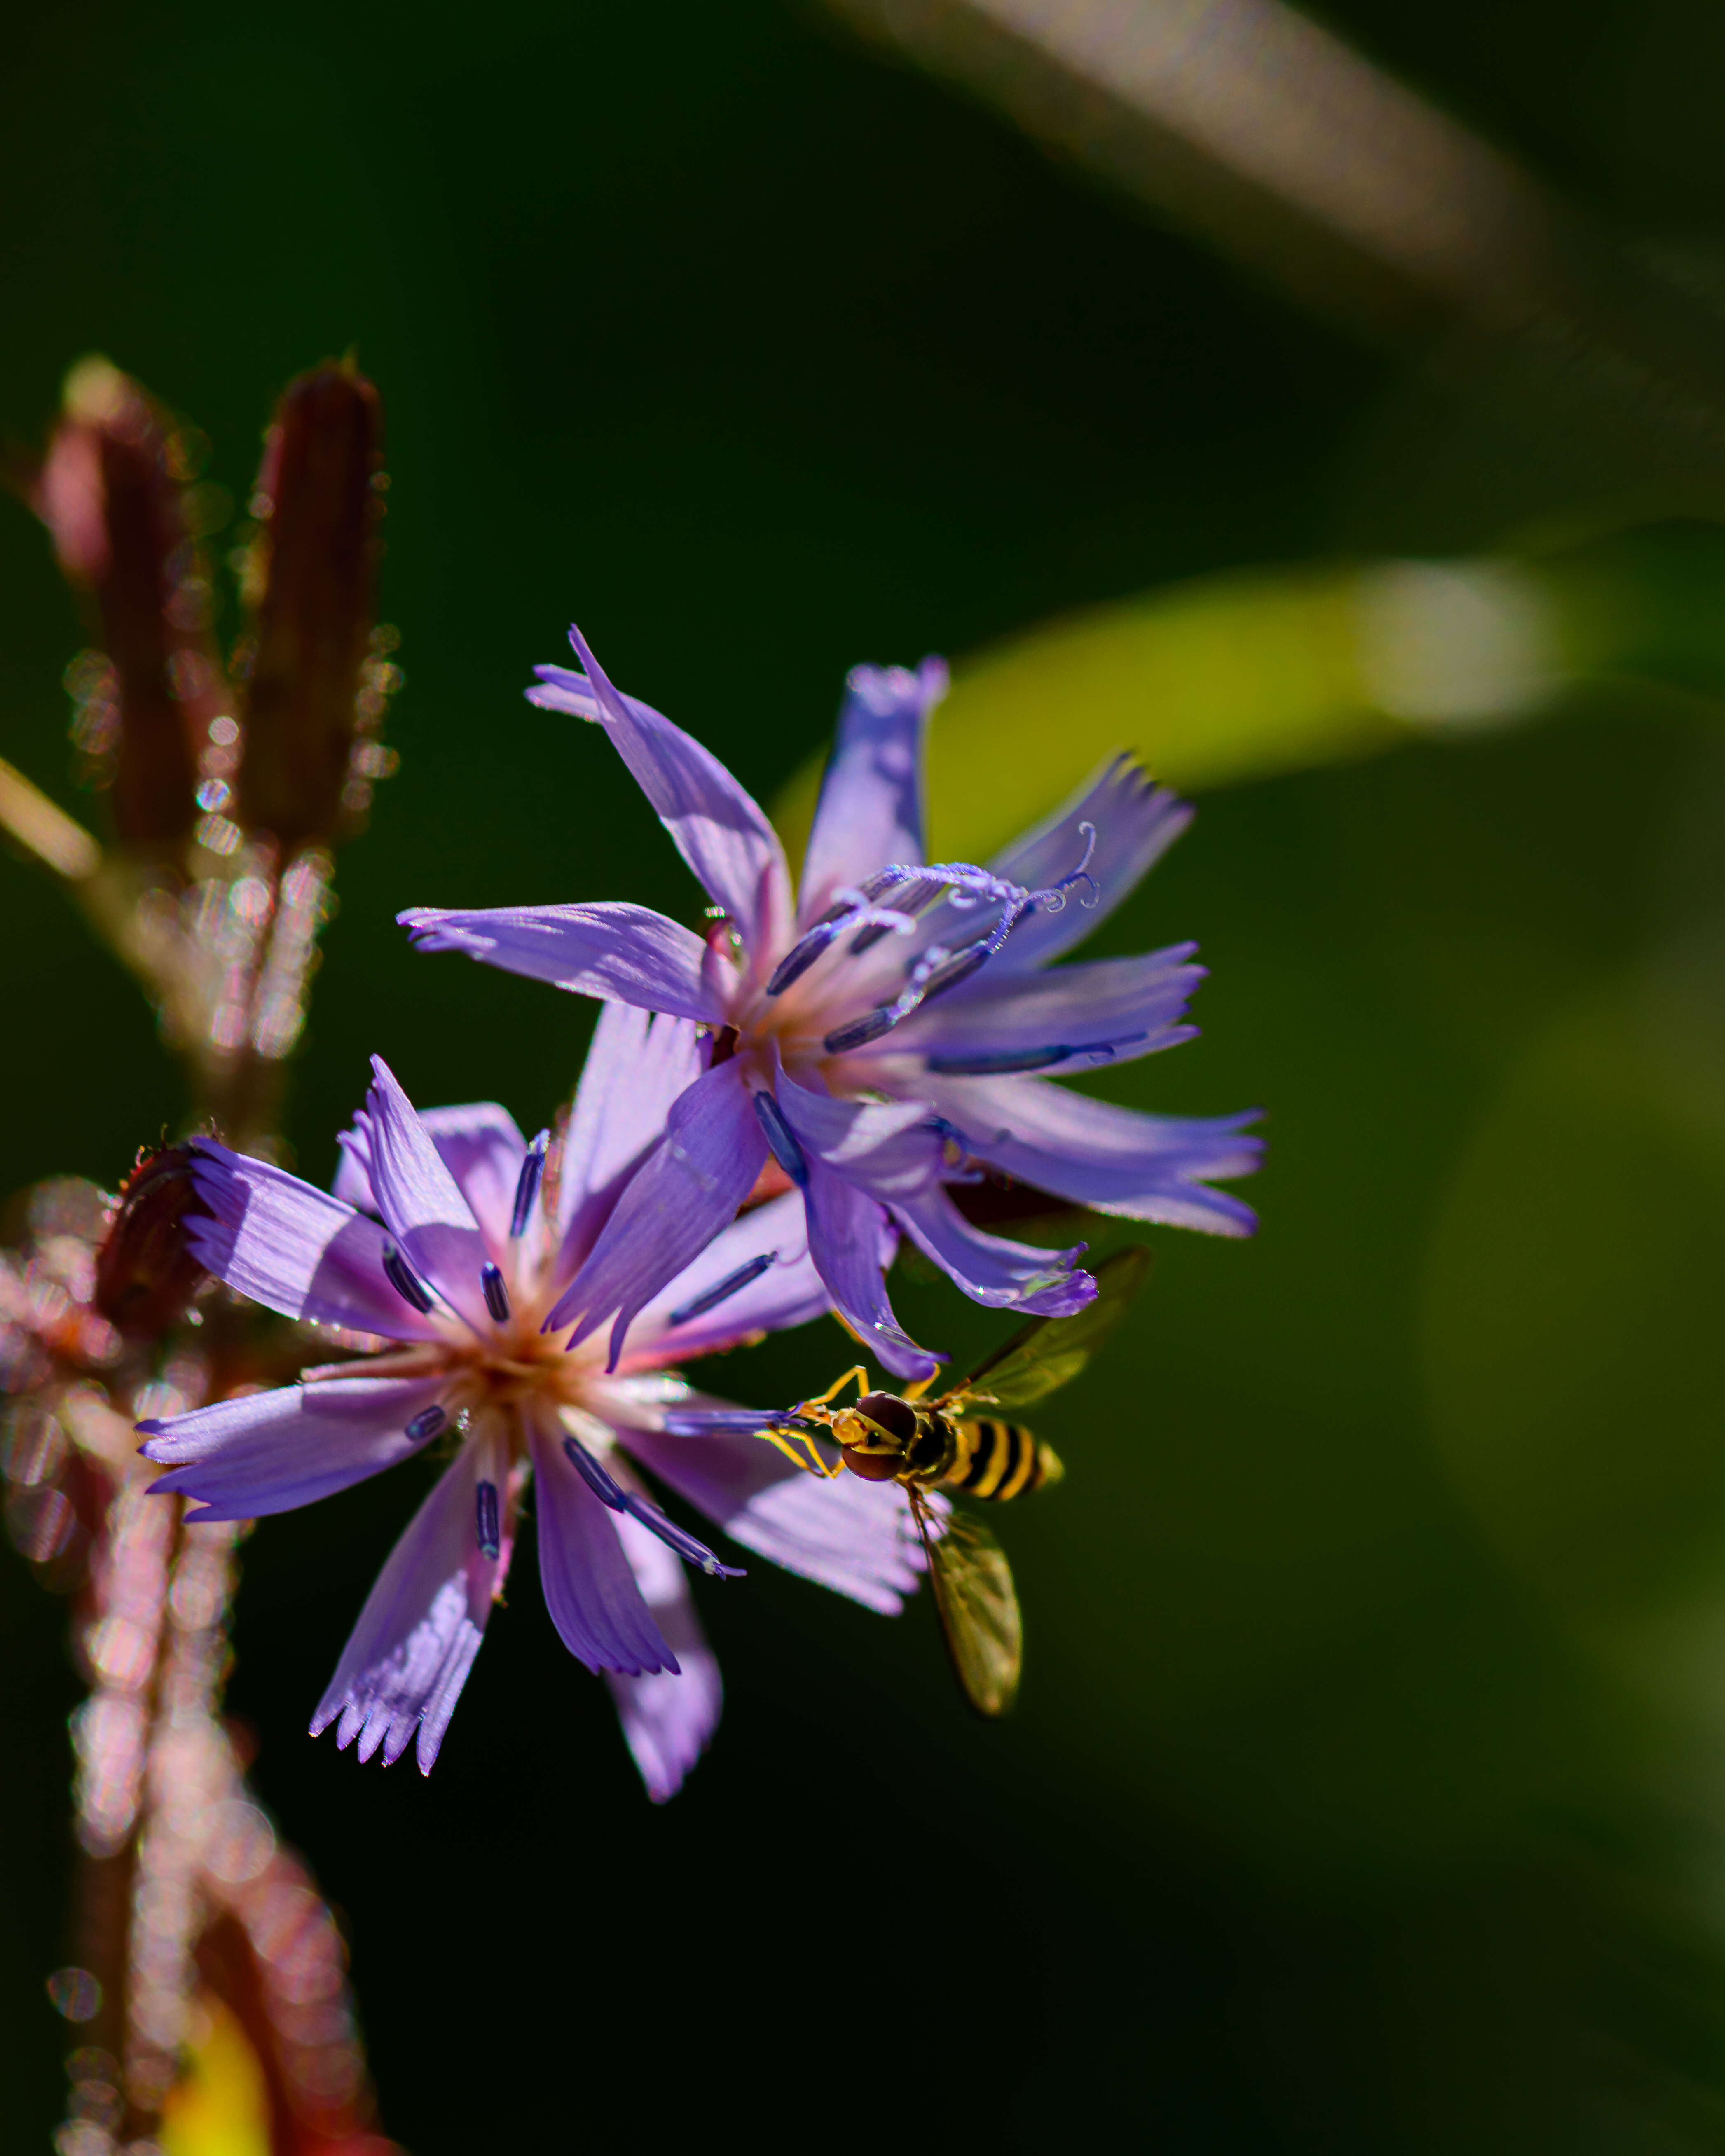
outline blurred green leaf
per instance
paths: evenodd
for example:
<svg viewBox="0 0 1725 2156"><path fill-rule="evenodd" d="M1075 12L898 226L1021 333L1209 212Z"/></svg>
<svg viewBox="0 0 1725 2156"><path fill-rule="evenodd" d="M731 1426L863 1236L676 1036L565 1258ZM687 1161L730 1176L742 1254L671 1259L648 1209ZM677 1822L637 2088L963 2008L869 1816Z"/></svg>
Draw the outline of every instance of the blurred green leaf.
<svg viewBox="0 0 1725 2156"><path fill-rule="evenodd" d="M1466 732L1527 717L1588 680L1629 675L1715 697L1725 695L1725 533L1698 523L1632 530L1529 557L1301 565L1197 580L1056 619L961 660L928 740L930 846L933 857L981 859L1045 814L1113 752L1135 751L1159 780L1190 792L1353 760L1428 733ZM777 821L795 855L805 843L819 791L819 767L810 764L781 797Z"/></svg>
<svg viewBox="0 0 1725 2156"><path fill-rule="evenodd" d="M1719 1651L1725 1632L1725 1427L1714 1331L1725 1282L1725 1007L1717 987L1725 941L1717 924L1668 954L1650 978L1622 979L1591 992L1533 1040L1464 1148L1440 1210L1428 1260L1423 1328L1428 1395L1442 1454L1485 1530L1517 1574L1624 1674L1715 1719L1720 1712Z"/></svg>
<svg viewBox="0 0 1725 2156"><path fill-rule="evenodd" d="M1041 816L1114 751L1136 748L1158 777L1183 787L1201 787L1368 752L1394 739L1401 728L1372 708L1361 684L1356 652L1354 571L1329 567L1245 574L1194 583L1057 619L957 664L951 695L931 730L928 776L934 856L978 858ZM803 771L781 803L781 827L798 850L811 822L819 773Z"/></svg>

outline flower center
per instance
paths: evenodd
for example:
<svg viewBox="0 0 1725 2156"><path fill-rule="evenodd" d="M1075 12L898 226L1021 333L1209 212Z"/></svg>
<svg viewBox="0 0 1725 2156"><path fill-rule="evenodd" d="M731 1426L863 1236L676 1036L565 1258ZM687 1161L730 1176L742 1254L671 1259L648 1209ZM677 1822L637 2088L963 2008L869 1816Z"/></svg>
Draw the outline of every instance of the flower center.
<svg viewBox="0 0 1725 2156"><path fill-rule="evenodd" d="M870 1075L845 1060L889 1035L906 1017L978 973L1032 911L1060 912L1075 886L1088 885L1093 906L1098 893L1087 869L1096 844L1096 826L1086 821L1078 826L1082 851L1076 866L1054 885L1031 891L972 864L888 865L859 886L839 890L831 905L778 961L765 981L734 962L727 1045L755 1086L772 1089L775 1060L801 1083L813 1079L834 1095L850 1096L868 1089ZM710 937L709 947L721 964L730 956Z"/></svg>

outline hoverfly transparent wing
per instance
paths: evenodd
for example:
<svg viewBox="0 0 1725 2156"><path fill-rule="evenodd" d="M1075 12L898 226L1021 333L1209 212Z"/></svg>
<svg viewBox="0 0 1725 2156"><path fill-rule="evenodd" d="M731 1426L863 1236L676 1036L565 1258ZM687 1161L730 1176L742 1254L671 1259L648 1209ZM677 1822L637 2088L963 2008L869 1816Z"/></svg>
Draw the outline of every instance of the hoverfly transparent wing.
<svg viewBox="0 0 1725 2156"><path fill-rule="evenodd" d="M962 1401L965 1411L974 1405L1018 1410L1042 1399L1076 1378L1118 1323L1153 1263L1153 1253L1144 1245L1132 1245L1117 1253L1096 1268L1098 1294L1091 1304L1070 1318L1035 1318L978 1367L937 1404L945 1409Z"/></svg>
<svg viewBox="0 0 1725 2156"><path fill-rule="evenodd" d="M954 1669L970 1705L983 1716L999 1716L1011 1707L1018 1691L1022 1661L1022 1621L1007 1557L990 1532L973 1518L953 1509L932 1522L922 1495L912 1485L907 1492L927 1558L937 1612Z"/></svg>

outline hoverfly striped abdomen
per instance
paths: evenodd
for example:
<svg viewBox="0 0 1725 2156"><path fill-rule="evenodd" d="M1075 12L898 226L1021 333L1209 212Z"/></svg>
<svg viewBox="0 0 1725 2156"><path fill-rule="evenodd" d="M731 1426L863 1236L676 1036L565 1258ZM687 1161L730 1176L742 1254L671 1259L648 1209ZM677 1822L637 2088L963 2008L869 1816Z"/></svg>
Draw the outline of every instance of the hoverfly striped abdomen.
<svg viewBox="0 0 1725 2156"><path fill-rule="evenodd" d="M1053 1450L1023 1425L992 1418L967 1418L956 1425L959 1454L945 1479L945 1485L978 1498L1001 1501L1014 1498L1060 1478L1064 1468Z"/></svg>

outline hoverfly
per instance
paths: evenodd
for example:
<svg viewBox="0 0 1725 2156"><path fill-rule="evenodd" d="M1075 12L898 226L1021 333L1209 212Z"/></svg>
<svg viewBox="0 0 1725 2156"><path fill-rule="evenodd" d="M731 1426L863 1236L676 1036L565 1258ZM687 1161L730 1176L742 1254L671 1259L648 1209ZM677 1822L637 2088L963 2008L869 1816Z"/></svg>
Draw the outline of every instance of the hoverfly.
<svg viewBox="0 0 1725 2156"><path fill-rule="evenodd" d="M834 1475L809 1441L814 1430L827 1432L840 1450L842 1466L867 1481L895 1480L903 1486L924 1551L940 1622L958 1681L973 1707L986 1716L1004 1713L1016 1697L1022 1661L1022 1619L1006 1555L980 1521L952 1508L942 1517L927 1503L936 1488L996 1502L1015 1497L1059 1479L1064 1470L1052 1450L1023 1426L976 1409L1021 1409L1048 1396L1077 1375L1120 1319L1150 1265L1150 1250L1133 1245L1097 1267L1098 1296L1072 1318L1034 1320L953 1387L931 1399L924 1383L901 1394L867 1389L865 1366L850 1368L829 1389L758 1432L813 1473ZM834 1404L844 1388L855 1382L860 1395L849 1408Z"/></svg>

